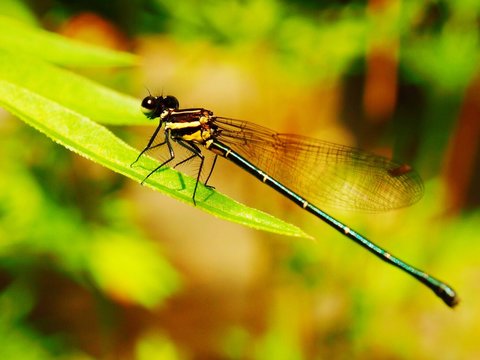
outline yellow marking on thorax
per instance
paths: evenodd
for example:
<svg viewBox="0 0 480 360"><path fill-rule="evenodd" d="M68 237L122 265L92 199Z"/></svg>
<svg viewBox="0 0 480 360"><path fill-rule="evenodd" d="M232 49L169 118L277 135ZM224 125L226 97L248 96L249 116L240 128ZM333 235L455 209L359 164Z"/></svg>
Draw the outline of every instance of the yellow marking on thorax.
<svg viewBox="0 0 480 360"><path fill-rule="evenodd" d="M204 141L205 141L211 138L213 130L202 130L201 133L201 135Z"/></svg>
<svg viewBox="0 0 480 360"><path fill-rule="evenodd" d="M169 122L165 123L165 129L177 130L182 129L199 127L201 125L200 121L192 121L190 122Z"/></svg>
<svg viewBox="0 0 480 360"><path fill-rule="evenodd" d="M202 130L199 130L191 134L186 135L182 135L182 137L181 138L186 141L192 141L203 144L205 141L202 136Z"/></svg>
<svg viewBox="0 0 480 360"><path fill-rule="evenodd" d="M201 116L199 119L199 123L201 124L205 124L209 122L210 120L210 118L206 116Z"/></svg>

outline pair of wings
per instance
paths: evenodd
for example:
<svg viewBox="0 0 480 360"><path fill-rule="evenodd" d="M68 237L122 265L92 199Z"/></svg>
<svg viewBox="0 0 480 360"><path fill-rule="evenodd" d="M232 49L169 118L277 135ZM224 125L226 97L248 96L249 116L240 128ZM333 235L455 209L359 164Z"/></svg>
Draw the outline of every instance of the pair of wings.
<svg viewBox="0 0 480 360"><path fill-rule="evenodd" d="M217 139L245 158L258 168L317 206L329 205L338 208L371 212L384 211L408 206L418 201L423 196L423 183L418 174L408 166L352 147L292 134L281 134L253 123L227 118L212 116L210 121L219 128Z"/></svg>

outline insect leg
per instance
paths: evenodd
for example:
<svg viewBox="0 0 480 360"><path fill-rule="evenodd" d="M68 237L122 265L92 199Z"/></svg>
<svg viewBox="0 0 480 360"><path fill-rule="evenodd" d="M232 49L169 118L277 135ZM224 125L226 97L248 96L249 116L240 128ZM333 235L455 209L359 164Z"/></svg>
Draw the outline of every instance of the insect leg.
<svg viewBox="0 0 480 360"><path fill-rule="evenodd" d="M207 185L208 182L213 172L218 156L219 155L215 155L210 171L204 184L206 186L212 189L214 189L214 187L210 185Z"/></svg>
<svg viewBox="0 0 480 360"><path fill-rule="evenodd" d="M178 138L177 143L186 149L192 152L192 155L186 159L177 164L176 166L181 164L191 159L196 156L200 158L201 160L200 167L198 172L195 186L192 198L194 205L196 205L195 197L199 181L200 181L200 174L201 174L204 162L204 158L205 158L198 146L193 143L189 142L186 142Z"/></svg>
<svg viewBox="0 0 480 360"><path fill-rule="evenodd" d="M175 158L175 154L172 146L170 140L170 131L166 129L165 136L165 141L162 143L166 143L168 147L170 155L169 159L165 161L154 169L141 181L142 186L144 182L154 173Z"/></svg>
<svg viewBox="0 0 480 360"><path fill-rule="evenodd" d="M153 146L151 146L155 139L162 125L162 121L160 121L160 122L150 139L147 145L140 153L137 157L136 160L129 166L131 167L136 163L145 152L151 149L165 144L167 140L166 140L163 142L152 147Z"/></svg>

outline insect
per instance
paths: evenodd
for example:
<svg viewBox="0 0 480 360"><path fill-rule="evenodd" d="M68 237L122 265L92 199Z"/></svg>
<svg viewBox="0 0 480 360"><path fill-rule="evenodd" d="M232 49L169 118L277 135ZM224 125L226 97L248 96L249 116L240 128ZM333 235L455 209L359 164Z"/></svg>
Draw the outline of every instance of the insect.
<svg viewBox="0 0 480 360"><path fill-rule="evenodd" d="M195 158L200 159L200 167L192 197L194 204L197 189L205 159L201 149L207 149L215 154L213 164L205 182L207 184L219 156L232 162L278 192L384 261L402 270L428 287L450 307L454 307L459 300L455 291L445 283L403 261L375 244L360 234L321 210L315 203L333 205L341 208L376 212L408 206L418 201L423 196L423 183L417 173L409 166L351 147L293 134L280 134L254 123L216 116L209 110L202 108L180 109L178 100L173 96L148 96L142 100L141 109L150 120L159 119L159 123L147 145L132 164L136 163L145 152L156 147L167 146L170 157L151 171L142 182L162 167L176 159L172 141L189 151L189 156L175 165L179 165ZM163 140L153 145L158 136ZM163 126L163 134L159 132Z"/></svg>

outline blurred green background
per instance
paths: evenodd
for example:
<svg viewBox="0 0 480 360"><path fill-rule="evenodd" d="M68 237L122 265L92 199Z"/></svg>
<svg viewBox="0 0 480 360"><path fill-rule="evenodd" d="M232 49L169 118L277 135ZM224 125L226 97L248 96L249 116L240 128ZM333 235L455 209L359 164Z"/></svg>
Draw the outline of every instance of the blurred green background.
<svg viewBox="0 0 480 360"><path fill-rule="evenodd" d="M408 209L379 214L359 214L327 209L330 213L400 257L451 284L460 295L461 304L452 311L424 287L396 269L391 268L226 161L220 161L210 183L233 198L298 225L315 237L315 241L286 238L228 223L166 197L73 154L2 110L0 121L0 359L471 359L480 358L480 251L480 116L479 31L480 3L474 0L456 1L294 1L290 0L198 1L193 0L39 1L1 0L0 13L78 40L140 55L143 63L138 68L81 70L83 74L141 100L148 92L176 95L183 107L205 107L219 115L252 121L282 132L293 132L358 147L413 164L425 181L425 198ZM145 145L154 127L112 129L140 150Z"/></svg>

